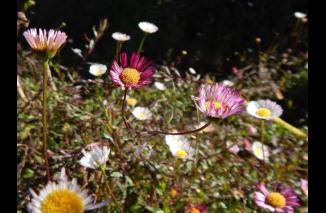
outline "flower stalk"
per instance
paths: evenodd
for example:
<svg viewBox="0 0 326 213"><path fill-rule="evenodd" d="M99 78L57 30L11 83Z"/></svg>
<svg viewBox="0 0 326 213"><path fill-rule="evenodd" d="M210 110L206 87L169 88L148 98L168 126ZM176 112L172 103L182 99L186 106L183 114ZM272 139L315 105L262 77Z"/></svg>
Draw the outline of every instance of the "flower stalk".
<svg viewBox="0 0 326 213"><path fill-rule="evenodd" d="M43 110L42 113L43 133L43 154L45 162L46 170L46 174L49 181L51 177L50 171L48 157L47 148L48 150L48 130L47 111L47 85L49 69L49 61L47 60L46 59L43 63L43 86L42 84L43 90L43 102L42 106Z"/></svg>
<svg viewBox="0 0 326 213"><path fill-rule="evenodd" d="M148 34L148 33L145 32L145 33L141 41L137 51L139 53L141 53L143 46L145 40Z"/></svg>

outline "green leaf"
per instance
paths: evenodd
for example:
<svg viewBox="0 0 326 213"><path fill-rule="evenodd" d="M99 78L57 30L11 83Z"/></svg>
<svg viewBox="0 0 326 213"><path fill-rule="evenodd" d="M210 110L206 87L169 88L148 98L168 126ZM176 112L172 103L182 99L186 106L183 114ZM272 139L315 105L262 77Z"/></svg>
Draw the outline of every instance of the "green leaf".
<svg viewBox="0 0 326 213"><path fill-rule="evenodd" d="M123 177L123 174L119 172L114 172L109 175L112 177Z"/></svg>
<svg viewBox="0 0 326 213"><path fill-rule="evenodd" d="M21 176L25 179L28 179L33 177L34 175L34 171L28 168L26 170L25 168L23 175Z"/></svg>

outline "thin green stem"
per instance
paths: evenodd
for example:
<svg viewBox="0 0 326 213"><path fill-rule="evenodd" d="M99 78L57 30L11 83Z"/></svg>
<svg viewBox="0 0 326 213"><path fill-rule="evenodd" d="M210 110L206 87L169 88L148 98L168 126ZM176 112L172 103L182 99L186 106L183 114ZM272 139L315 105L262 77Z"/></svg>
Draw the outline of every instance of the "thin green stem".
<svg viewBox="0 0 326 213"><path fill-rule="evenodd" d="M264 141L265 127L265 120L262 119L261 122L261 137L262 149L263 159L265 162L265 156L264 145Z"/></svg>
<svg viewBox="0 0 326 213"><path fill-rule="evenodd" d="M122 117L123 121L130 132L131 128L132 129L128 122L127 121L124 114L125 112L126 103L126 99L128 91L128 88L125 88L124 93L122 105L121 112Z"/></svg>
<svg viewBox="0 0 326 213"><path fill-rule="evenodd" d="M137 51L139 53L141 53L146 36L147 38L148 33L145 33L141 41Z"/></svg>
<svg viewBox="0 0 326 213"><path fill-rule="evenodd" d="M43 104L42 106L43 110L42 114L43 132L43 154L45 162L47 178L48 178L49 181L51 177L50 172L48 157L47 148L48 150L48 135L47 131L48 127L47 118L47 83L48 79L49 65L48 60L45 60L43 64Z"/></svg>
<svg viewBox="0 0 326 213"><path fill-rule="evenodd" d="M121 51L123 42L119 41L117 41L116 46L116 51L115 58L117 61L120 51Z"/></svg>
<svg viewBox="0 0 326 213"><path fill-rule="evenodd" d="M112 190L108 181L108 178L106 174L106 166L104 165L100 167L101 169L102 174L104 179L104 183L106 188L106 198L108 199L110 195L112 197L114 204L120 208L121 212L123 212L123 210L119 205L119 203L118 203L116 198Z"/></svg>

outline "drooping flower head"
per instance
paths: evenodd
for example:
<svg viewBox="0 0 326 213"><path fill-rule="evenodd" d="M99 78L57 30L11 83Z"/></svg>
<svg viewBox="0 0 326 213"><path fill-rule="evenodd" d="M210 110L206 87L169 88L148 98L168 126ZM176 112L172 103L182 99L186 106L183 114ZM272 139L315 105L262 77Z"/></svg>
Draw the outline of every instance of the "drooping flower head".
<svg viewBox="0 0 326 213"><path fill-rule="evenodd" d="M193 156L195 152L194 148L191 147L190 143L185 136L181 135L166 135L165 137L165 141L166 143L169 147L171 154L180 159L191 159Z"/></svg>
<svg viewBox="0 0 326 213"><path fill-rule="evenodd" d="M130 60L128 64L127 54L125 53L120 54L120 66L117 61L118 60L114 60L110 70L110 74L111 78L116 85L124 88L133 89L137 89L142 87L151 83L150 79L153 75L155 71L154 67L153 67L151 62L144 57L142 57L138 52L133 52Z"/></svg>
<svg viewBox="0 0 326 213"><path fill-rule="evenodd" d="M158 31L158 27L152 23L148 22L139 22L138 25L140 29L146 33L154 33Z"/></svg>
<svg viewBox="0 0 326 213"><path fill-rule="evenodd" d="M216 84L214 85L202 85L199 90L199 97L192 97L195 102L196 106L201 112L205 113L208 117L225 118L232 115L240 113L244 111L244 99L240 96L239 92L229 87L222 84Z"/></svg>
<svg viewBox="0 0 326 213"><path fill-rule="evenodd" d="M190 205L189 203L185 210L185 213L203 213L207 212L208 207L204 205L200 204L196 204L196 205L190 203Z"/></svg>
<svg viewBox="0 0 326 213"><path fill-rule="evenodd" d="M247 108L247 112L251 115L257 118L266 120L270 120L278 117L282 115L283 111L281 107L276 103L270 100L259 100L257 101L252 101L248 103Z"/></svg>
<svg viewBox="0 0 326 213"><path fill-rule="evenodd" d="M27 207L29 212L32 213L82 213L89 210L100 208L107 204L107 201L97 204L93 204L93 196L89 195L87 190L82 190L78 184L75 178L70 182L67 177L65 172L65 168L62 168L60 176L56 182L50 182L40 191L38 195L31 189L30 190L33 198Z"/></svg>
<svg viewBox="0 0 326 213"><path fill-rule="evenodd" d="M104 146L100 147L100 146L96 144L90 147L92 148L88 151L82 150L83 155L84 155L79 161L80 164L85 167L94 169L98 168L103 165L105 165L108 160L110 151L107 146Z"/></svg>
<svg viewBox="0 0 326 213"><path fill-rule="evenodd" d="M100 64L92 64L89 69L89 73L90 73L95 76L98 77L103 75L107 70L107 69L106 65Z"/></svg>
<svg viewBox="0 0 326 213"><path fill-rule="evenodd" d="M130 40L130 36L126 34L118 32L114 32L112 35L112 38L116 40L117 41L123 42L126 41Z"/></svg>
<svg viewBox="0 0 326 213"><path fill-rule="evenodd" d="M292 188L288 187L279 187L279 185L278 184L274 184L272 192L268 191L266 187L263 183L258 184L258 188L261 192L255 192L255 196L254 197L256 205L257 205L272 212L293 213L294 213L294 211L293 207L295 207L299 206L299 201L296 194L295 193Z"/></svg>
<svg viewBox="0 0 326 213"><path fill-rule="evenodd" d="M23 34L25 38L29 44L31 48L37 52L46 54L46 56L50 58L54 57L56 53L62 45L66 41L67 37L67 35L63 32L51 29L48 32L44 29L40 29L32 28L34 29L29 29L24 32Z"/></svg>

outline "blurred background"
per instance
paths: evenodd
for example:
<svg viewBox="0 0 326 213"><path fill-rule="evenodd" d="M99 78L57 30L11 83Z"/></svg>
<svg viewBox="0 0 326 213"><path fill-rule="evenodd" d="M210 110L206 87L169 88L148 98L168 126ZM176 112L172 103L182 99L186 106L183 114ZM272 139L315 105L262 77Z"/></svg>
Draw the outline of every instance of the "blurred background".
<svg viewBox="0 0 326 213"><path fill-rule="evenodd" d="M68 34L69 40L60 55L60 64L67 66L75 66L81 64L81 58L73 52L71 48L82 49L92 36L92 28L97 27L102 19L106 18L108 22L108 28L103 35L97 42L93 52L88 56L87 61L103 63L109 65L114 56L115 48L115 41L111 38L111 34L116 31L127 33L132 39L124 44L123 50L129 52L136 50L143 35L142 31L138 28L137 23L141 21L149 21L160 27L158 32L147 37L144 48L145 54L157 63L176 67L182 75L189 67L193 67L198 73L211 75L219 79L226 78L231 75L233 67L244 67L251 63L257 65L262 61L260 53L267 53L266 66L275 67L272 61L284 59L275 59L277 54L307 59L308 55L307 35L308 31L307 25L294 16L295 12L299 11L308 15L308 0L267 0L263 1L255 0L248 1L242 0L215 0L209 1L195 0L191 1L185 0L97 0L93 1L83 0L45 0L39 1L27 0L18 2L18 11L24 11L29 20L29 27L59 28ZM281 103L285 108L291 105L297 107L286 114L285 118L298 124L306 124L306 118L307 104L307 72L302 74L297 66L291 66L297 62L286 59L292 63L283 63L279 67L290 73L283 81L290 82L286 89L286 94L291 96L291 103ZM26 48L27 44L20 33L17 40ZM308 66L301 63L300 67ZM301 73L296 76L291 74Z"/></svg>

